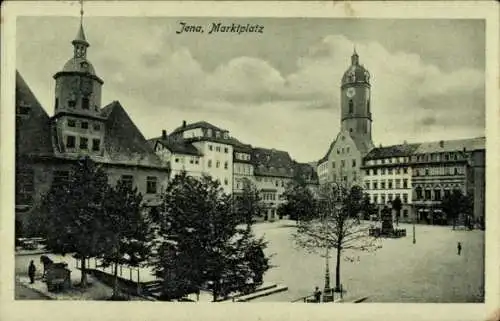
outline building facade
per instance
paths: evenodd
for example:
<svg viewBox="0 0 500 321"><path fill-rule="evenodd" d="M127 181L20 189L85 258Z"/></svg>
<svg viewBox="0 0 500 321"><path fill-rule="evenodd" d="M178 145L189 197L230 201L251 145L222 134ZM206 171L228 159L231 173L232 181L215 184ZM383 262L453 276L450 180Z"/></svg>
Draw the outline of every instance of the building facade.
<svg viewBox="0 0 500 321"><path fill-rule="evenodd" d="M418 221L430 223L435 223L445 221L446 217L440 206L442 199L447 196L454 190L459 190L465 195L472 195L474 200L474 218L479 219L484 219L484 189L485 175L484 171L485 157L485 138L479 138L460 140L453 140L421 143L410 158L412 173L413 202L416 216Z"/></svg>
<svg viewBox="0 0 500 321"><path fill-rule="evenodd" d="M255 185L254 167L252 161L252 148L250 145L238 144L233 145L233 194L241 194L243 190L244 183L245 179Z"/></svg>
<svg viewBox="0 0 500 321"><path fill-rule="evenodd" d="M391 207L391 202L398 197L402 204L399 221L409 221L413 220L412 202L412 169L410 165L410 157L412 153L419 146L416 144L405 144L374 148L365 156L362 168L364 172L364 186L365 192L369 197L372 204L376 204L380 212L383 207L387 206ZM397 215L397 213L392 214Z"/></svg>
<svg viewBox="0 0 500 321"><path fill-rule="evenodd" d="M83 25L81 23L77 35L73 43L73 55L59 72L54 75L55 83L54 115L50 117L38 101L20 74L16 75L16 234L22 234L23 227L30 218L30 213L37 208L42 196L47 193L52 185L67 179L71 174L72 166L84 157L89 157L106 171L109 183L114 184L119 180L127 181L144 195L145 206L157 206L162 188L168 183L169 167L164 165L155 154L119 102L114 101L103 107L101 103L101 93L103 82L97 75L87 56L88 43L84 33Z"/></svg>

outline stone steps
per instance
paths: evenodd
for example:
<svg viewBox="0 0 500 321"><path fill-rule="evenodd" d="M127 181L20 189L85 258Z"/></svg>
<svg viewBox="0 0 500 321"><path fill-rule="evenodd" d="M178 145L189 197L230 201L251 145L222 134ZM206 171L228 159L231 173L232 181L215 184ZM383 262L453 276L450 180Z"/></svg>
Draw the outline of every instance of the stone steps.
<svg viewBox="0 0 500 321"><path fill-rule="evenodd" d="M284 285L276 284L273 286L268 287L265 289L259 289L256 291L252 293L235 298L234 302L247 302L252 300L255 299L288 290L288 287Z"/></svg>

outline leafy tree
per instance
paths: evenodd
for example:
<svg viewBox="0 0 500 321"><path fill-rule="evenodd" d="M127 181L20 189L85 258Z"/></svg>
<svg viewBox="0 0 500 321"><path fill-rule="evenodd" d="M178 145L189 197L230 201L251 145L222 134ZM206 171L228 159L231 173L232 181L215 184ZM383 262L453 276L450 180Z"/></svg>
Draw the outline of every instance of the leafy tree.
<svg viewBox="0 0 500 321"><path fill-rule="evenodd" d="M399 196L395 196L397 197L392 201L392 209L395 210L396 214L396 225L400 224L399 223L399 219L401 214L402 205L402 202Z"/></svg>
<svg viewBox="0 0 500 321"><path fill-rule="evenodd" d="M224 194L219 182L213 180L207 176L200 178L189 177L184 172L173 179L165 191L163 207L160 217L157 243L152 265L157 276L163 279L163 298L167 300L178 298L204 287L208 284L212 284L213 297L214 301L228 293L234 287L242 286L247 278L262 270L267 270L267 262L258 256L254 257L251 253L265 248L265 243L255 239L247 228L241 230L237 227L240 223L240 218L234 214L231 196Z"/></svg>
<svg viewBox="0 0 500 321"><path fill-rule="evenodd" d="M346 194L345 202L344 206L350 218L355 219L359 224L359 214L362 210L363 190L360 186L354 185Z"/></svg>
<svg viewBox="0 0 500 321"><path fill-rule="evenodd" d="M235 196L235 211L238 216L242 222L246 224L247 229L251 229L251 227L254 222L254 218L262 216L264 210L258 190L250 180L244 178L243 183L243 187L242 194Z"/></svg>
<svg viewBox="0 0 500 321"><path fill-rule="evenodd" d="M81 286L86 288L87 282L86 259L100 255L104 250L105 239L102 238L103 218L102 204L108 191L107 174L88 158L84 158L73 167L69 180L57 184L53 184L49 192L44 197L40 209L44 217L47 249L53 253L65 255L72 252L76 258L81 260Z"/></svg>
<svg viewBox="0 0 500 321"><path fill-rule="evenodd" d="M103 253L103 266L114 265L114 277L113 298L119 298L118 285L118 265L122 264L130 266L136 267L147 260L150 250L149 243L151 239L150 223L141 205L143 198L136 188L133 189L122 181L119 181L115 187L109 189L103 204L103 237L105 240L105 253Z"/></svg>
<svg viewBox="0 0 500 321"><path fill-rule="evenodd" d="M448 220L451 220L453 225L453 229L455 229L460 214L471 214L473 210L473 198L470 196L466 196L459 190L454 190L442 199L441 204L442 209L446 213Z"/></svg>
<svg viewBox="0 0 500 321"><path fill-rule="evenodd" d="M286 202L282 204L278 210L282 212L281 213L289 215L290 219L296 220L297 225L301 219L306 221L314 218L315 214L315 197L311 191L302 180L293 180L287 187L284 193L284 195Z"/></svg>
<svg viewBox="0 0 500 321"><path fill-rule="evenodd" d="M297 245L311 252L317 253L318 251L336 249L336 267L335 290L340 290L340 262L342 257L352 260L352 258L346 255L348 251L374 251L381 247L378 243L376 238L369 236L369 226L360 225L357 220L356 215L361 207L357 189L348 189L332 182L320 187L318 205L317 209L320 218L315 220L301 221L294 236L295 241Z"/></svg>
<svg viewBox="0 0 500 321"><path fill-rule="evenodd" d="M361 203L361 210L363 213L364 218L365 220L369 220L371 215L375 214L377 213L377 209L376 205L370 202L370 199L368 195L364 195L364 196Z"/></svg>

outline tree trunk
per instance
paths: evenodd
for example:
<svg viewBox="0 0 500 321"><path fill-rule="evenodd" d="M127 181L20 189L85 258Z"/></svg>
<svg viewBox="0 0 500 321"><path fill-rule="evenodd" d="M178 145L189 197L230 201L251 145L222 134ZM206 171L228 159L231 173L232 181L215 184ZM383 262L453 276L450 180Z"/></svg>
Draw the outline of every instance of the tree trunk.
<svg viewBox="0 0 500 321"><path fill-rule="evenodd" d="M336 248L337 252L336 257L336 272L335 285L335 289L336 291L340 290L340 268L341 250L341 246L337 246Z"/></svg>
<svg viewBox="0 0 500 321"><path fill-rule="evenodd" d="M86 261L84 256L81 260L81 279L80 284L83 288L87 287L87 280L86 265Z"/></svg>
<svg viewBox="0 0 500 321"><path fill-rule="evenodd" d="M114 280L113 293L113 297L117 297L118 295L118 264L119 263L115 262L114 273Z"/></svg>

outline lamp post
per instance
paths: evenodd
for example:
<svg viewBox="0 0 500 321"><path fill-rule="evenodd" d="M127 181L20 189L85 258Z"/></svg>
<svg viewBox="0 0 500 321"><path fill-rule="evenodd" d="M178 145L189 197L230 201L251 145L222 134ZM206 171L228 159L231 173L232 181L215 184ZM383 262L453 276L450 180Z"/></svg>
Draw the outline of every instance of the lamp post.
<svg viewBox="0 0 500 321"><path fill-rule="evenodd" d="M416 213L414 216L413 223L413 228L412 226L413 232L413 244L417 243L416 242L415 228L415 224L417 217Z"/></svg>

